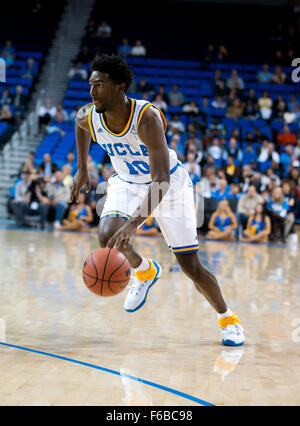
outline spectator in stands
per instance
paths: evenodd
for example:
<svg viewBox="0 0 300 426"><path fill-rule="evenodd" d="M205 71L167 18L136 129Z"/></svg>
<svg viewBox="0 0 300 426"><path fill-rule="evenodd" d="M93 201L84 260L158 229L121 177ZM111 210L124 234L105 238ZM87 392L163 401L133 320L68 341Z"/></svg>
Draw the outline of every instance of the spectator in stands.
<svg viewBox="0 0 300 426"><path fill-rule="evenodd" d="M147 94L147 96L148 96L155 93L155 91L154 86L150 83L147 82L145 78L142 78L139 83L137 89L138 92L143 94Z"/></svg>
<svg viewBox="0 0 300 426"><path fill-rule="evenodd" d="M9 105L3 105L0 111L0 122L5 122L11 125L13 125L15 120L10 108Z"/></svg>
<svg viewBox="0 0 300 426"><path fill-rule="evenodd" d="M70 208L68 218L63 220L63 225L56 229L62 230L79 231L81 232L88 231L89 227L89 224L93 222L93 216L91 208L87 200L87 196L84 192L80 192L79 197L79 201L77 205L74 201Z"/></svg>
<svg viewBox="0 0 300 426"><path fill-rule="evenodd" d="M112 29L110 25L108 25L104 20L97 29L96 36L102 38L109 38L111 37Z"/></svg>
<svg viewBox="0 0 300 426"><path fill-rule="evenodd" d="M201 68L207 69L208 68L210 63L214 61L216 57L215 50L215 48L213 44L209 44L203 56L203 59L201 63Z"/></svg>
<svg viewBox="0 0 300 426"><path fill-rule="evenodd" d="M176 129L181 133L184 133L186 131L185 126L181 120L180 122L180 118L178 114L174 114L172 117L172 121L171 119L168 124L172 127Z"/></svg>
<svg viewBox="0 0 300 426"><path fill-rule="evenodd" d="M22 225L26 224L26 215L35 215L39 216L40 225L42 230L44 229L47 217L50 201L47 193L45 189L46 182L43 178L39 178L32 181L30 185L24 198L24 201L20 207L20 218L22 218Z"/></svg>
<svg viewBox="0 0 300 426"><path fill-rule="evenodd" d="M300 136L299 138L298 136L297 141L294 151L294 155L296 159L300 160Z"/></svg>
<svg viewBox="0 0 300 426"><path fill-rule="evenodd" d="M73 181L72 174L72 168L69 164L65 164L62 168L63 181L62 179L62 181L64 186L67 187L71 188L72 186Z"/></svg>
<svg viewBox="0 0 300 426"><path fill-rule="evenodd" d="M211 107L215 109L225 109L227 105L226 101L221 97L223 96L216 96L213 100L211 104Z"/></svg>
<svg viewBox="0 0 300 426"><path fill-rule="evenodd" d="M171 106L182 106L184 102L184 98L183 93L179 91L178 85L174 85L171 92L168 93L169 103Z"/></svg>
<svg viewBox="0 0 300 426"><path fill-rule="evenodd" d="M67 163L71 168L71 172L73 175L73 167L74 163L73 165L75 158L75 153L73 151L69 151L67 155L67 161L66 165Z"/></svg>
<svg viewBox="0 0 300 426"><path fill-rule="evenodd" d="M300 105L300 104L297 100L296 96L291 94L290 99L288 103L288 111L291 112L296 112L296 107L299 107Z"/></svg>
<svg viewBox="0 0 300 426"><path fill-rule="evenodd" d="M277 65L281 65L281 66L285 65L285 61L286 62L283 55L282 51L283 50L277 49L275 53L274 63Z"/></svg>
<svg viewBox="0 0 300 426"><path fill-rule="evenodd" d="M58 123L62 123L68 121L68 114L66 110L64 109L62 104L58 104L56 108L56 111L55 118Z"/></svg>
<svg viewBox="0 0 300 426"><path fill-rule="evenodd" d="M206 118L209 114L210 111L209 100L207 96L205 96L202 98L202 102L199 107L199 112L203 118Z"/></svg>
<svg viewBox="0 0 300 426"><path fill-rule="evenodd" d="M99 172L98 168L91 155L88 155L87 166L88 173L90 177L90 178L95 177L98 179L99 179Z"/></svg>
<svg viewBox="0 0 300 426"><path fill-rule="evenodd" d="M176 153L179 160L180 161L182 162L185 161L185 156L183 150L179 148L179 142L180 138L179 134L174 134L171 140L170 139L170 144L169 144L171 149L173 149Z"/></svg>
<svg viewBox="0 0 300 426"><path fill-rule="evenodd" d="M283 128L283 133L278 134L277 139L279 146L286 145L295 145L297 140L295 134L291 132L289 127L286 123Z"/></svg>
<svg viewBox="0 0 300 426"><path fill-rule="evenodd" d="M199 182L201 175L201 170L199 164L198 165L195 161L195 154L191 152L188 152L187 155L187 161L184 163L183 164L184 167L187 171L192 179L194 185L197 182Z"/></svg>
<svg viewBox="0 0 300 426"><path fill-rule="evenodd" d="M272 228L271 241L276 242L280 239L284 242L286 242L287 237L294 223L294 220L292 216L288 214L289 210L289 205L283 194L281 187L275 187L272 192L272 195L270 199L267 203L267 211L270 216L272 224Z"/></svg>
<svg viewBox="0 0 300 426"><path fill-rule="evenodd" d="M50 200L50 204L49 207L53 208L55 212L55 218L54 227L55 229L59 228L63 219L68 206L68 202L71 192L70 186L65 186L63 182L64 176L62 172L58 170L54 174L54 180L46 185L46 191Z"/></svg>
<svg viewBox="0 0 300 426"><path fill-rule="evenodd" d="M152 104L164 112L166 112L168 108L168 106L166 102L164 101L163 96L159 93L157 94L156 94L153 101L152 100Z"/></svg>
<svg viewBox="0 0 300 426"><path fill-rule="evenodd" d="M215 190L211 192L211 197L219 201L226 199L228 200L232 198L232 195L230 191L230 185L229 185L227 180L223 178L221 179L219 179L218 186Z"/></svg>
<svg viewBox="0 0 300 426"><path fill-rule="evenodd" d="M229 52L227 48L223 45L220 45L217 52L216 56L216 60L220 62L223 62L228 61L229 57Z"/></svg>
<svg viewBox="0 0 300 426"><path fill-rule="evenodd" d="M58 169L58 166L54 163L52 161L51 157L49 153L45 153L43 159L44 161L40 164L38 172L43 176L47 175L51 175L55 173Z"/></svg>
<svg viewBox="0 0 300 426"><path fill-rule="evenodd" d="M143 47L142 41L138 39L139 40L136 40L135 44L132 48L131 51L131 55L134 56L142 57L146 56L146 49L144 45Z"/></svg>
<svg viewBox="0 0 300 426"><path fill-rule="evenodd" d="M235 241L234 237L233 232L237 227L237 222L234 214L230 208L227 200L223 200L219 202L216 212L215 211L212 215L209 221L208 227L209 231L206 236L207 238L211 239L231 241Z"/></svg>
<svg viewBox="0 0 300 426"><path fill-rule="evenodd" d="M132 48L129 44L128 39L124 38L122 41L122 43L118 48L118 54L121 56L125 57L130 56Z"/></svg>
<svg viewBox="0 0 300 426"><path fill-rule="evenodd" d="M31 175L31 171L27 170L23 172L23 176L22 180L17 183L15 187L15 194L14 198L11 203L11 207L13 212L15 216L17 226L22 226L24 222L24 219L22 213L22 204L25 203L25 197L29 187L30 187L32 180Z"/></svg>
<svg viewBox="0 0 300 426"><path fill-rule="evenodd" d="M255 185L249 184L246 195L242 195L238 203L236 216L238 224L238 232L236 236L242 238L243 233L243 229L246 227L250 216L254 215L256 207L259 203L263 203L263 200L260 194L258 194Z"/></svg>
<svg viewBox="0 0 300 426"><path fill-rule="evenodd" d="M243 155L242 151L238 146L237 140L235 137L231 137L229 141L229 145L228 148L225 148L222 157L224 161L227 161L229 156L231 156L234 160L240 164L242 164L241 163L243 159Z"/></svg>
<svg viewBox="0 0 300 426"><path fill-rule="evenodd" d="M258 99L258 105L260 114L262 119L269 120L271 119L272 113L273 100L269 97L268 91L264 91L262 97Z"/></svg>
<svg viewBox="0 0 300 426"><path fill-rule="evenodd" d="M275 150L274 144L273 143L266 140L265 140L262 146L260 153L258 157L258 161L259 163L270 162L276 162L278 165L280 161L280 157L279 155Z"/></svg>
<svg viewBox="0 0 300 426"><path fill-rule="evenodd" d="M161 95L164 102L168 105L169 103L169 99L168 95L165 91L165 86L161 84L160 86L159 84L159 90L157 94L160 94Z"/></svg>
<svg viewBox="0 0 300 426"><path fill-rule="evenodd" d="M5 52L9 55L14 59L16 58L16 49L13 45L11 40L6 40L6 41L2 49L1 54L1 56L3 52Z"/></svg>
<svg viewBox="0 0 300 426"><path fill-rule="evenodd" d="M214 138L211 143L207 150L207 154L213 157L214 160L220 160L221 162L222 157L222 153L223 151L218 138Z"/></svg>
<svg viewBox="0 0 300 426"><path fill-rule="evenodd" d="M282 190L284 198L287 200L289 206L288 215L290 216L290 220L294 223L297 215L297 200L295 186L292 186L291 182L287 180L286 180L282 182Z"/></svg>
<svg viewBox="0 0 300 426"><path fill-rule="evenodd" d="M275 186L279 186L280 184L280 179L274 172L273 168L271 167L269 167L261 177L261 181L262 189L272 190Z"/></svg>
<svg viewBox="0 0 300 426"><path fill-rule="evenodd" d="M85 32L87 36L91 36L95 34L97 30L96 24L94 20L92 19L90 19L85 30Z"/></svg>
<svg viewBox="0 0 300 426"><path fill-rule="evenodd" d="M297 185L298 180L300 175L300 161L296 160L294 161L293 161L290 167L290 169L287 178L293 182Z"/></svg>
<svg viewBox="0 0 300 426"><path fill-rule="evenodd" d="M269 217L266 212L265 208L265 204L261 203L258 203L253 214L250 215L247 224L247 226L243 233L244 237L239 240L247 242L252 242L267 243L271 232L271 222Z"/></svg>
<svg viewBox="0 0 300 426"><path fill-rule="evenodd" d="M5 51L3 51L0 57L0 59L2 59L5 63L6 68L9 68L13 66L14 64L14 58L11 56Z"/></svg>
<svg viewBox="0 0 300 426"><path fill-rule="evenodd" d="M264 84L273 82L273 74L269 71L269 67L268 64L264 64L262 68L257 74L256 78L259 83L264 83Z"/></svg>
<svg viewBox="0 0 300 426"><path fill-rule="evenodd" d="M217 117L213 117L211 123L207 126L210 131L216 131L217 135L217 137L221 137L225 136L225 127L223 123L222 122L218 122L218 118Z"/></svg>
<svg viewBox="0 0 300 426"><path fill-rule="evenodd" d="M56 111L56 110L55 106L52 105L52 101L50 99L46 99L45 104L40 107L38 111L39 120L41 124L49 124L51 120L55 119Z"/></svg>
<svg viewBox="0 0 300 426"><path fill-rule="evenodd" d="M284 84L286 80L287 77L285 73L283 72L282 71L281 66L277 65L275 68L275 73L274 71L273 79L274 83L279 84Z"/></svg>
<svg viewBox="0 0 300 426"><path fill-rule="evenodd" d="M77 80L87 80L88 76L87 70L83 68L83 66L81 62L77 62L76 66L70 69L68 76L70 79Z"/></svg>
<svg viewBox="0 0 300 426"><path fill-rule="evenodd" d="M239 173L239 166L236 165L234 157L229 155L225 161L224 160L225 165L224 169L225 175L225 177L229 184L233 183L234 181L238 179Z"/></svg>
<svg viewBox="0 0 300 426"><path fill-rule="evenodd" d="M35 153L34 152L30 152L28 155L27 159L24 164L22 168L22 172L25 173L35 174L37 169L37 167L35 163L34 162Z"/></svg>
<svg viewBox="0 0 300 426"><path fill-rule="evenodd" d="M77 56L76 59L76 63L88 64L89 63L92 61L93 57L92 53L90 51L89 47L85 45Z"/></svg>
<svg viewBox="0 0 300 426"><path fill-rule="evenodd" d="M240 119L243 115L244 107L240 100L239 99L235 99L232 103L227 109L227 114L225 115L229 118L233 118L236 120Z"/></svg>
<svg viewBox="0 0 300 426"><path fill-rule="evenodd" d="M197 115L199 111L199 110L197 106L195 101L190 101L190 102L184 105L182 109L182 112L188 114L192 114Z"/></svg>
<svg viewBox="0 0 300 426"><path fill-rule="evenodd" d="M273 110L273 114L272 118L278 120L284 120L285 113L287 112L287 106L284 100L283 99L279 99L277 103L274 102Z"/></svg>
<svg viewBox="0 0 300 426"><path fill-rule="evenodd" d="M27 66L22 75L22 78L27 79L33 79L35 74L35 62L33 58L28 58L27 62Z"/></svg>
<svg viewBox="0 0 300 426"><path fill-rule="evenodd" d="M232 89L244 90L245 86L243 79L240 77L239 76L237 70L232 70L231 77L228 78L226 84L227 88L231 90Z"/></svg>
<svg viewBox="0 0 300 426"><path fill-rule="evenodd" d="M23 86L21 85L17 85L16 88L16 92L13 98L12 103L14 106L17 117L18 117L22 118L25 110L26 98L27 98L25 94L23 92Z"/></svg>
<svg viewBox="0 0 300 426"><path fill-rule="evenodd" d="M8 87L5 87L2 93L0 100L0 106L8 105L12 103L12 96Z"/></svg>
<svg viewBox="0 0 300 426"><path fill-rule="evenodd" d="M229 93L229 89L227 88L224 80L220 80L218 85L215 87L214 92L216 97L221 96L219 97L225 98L227 97Z"/></svg>

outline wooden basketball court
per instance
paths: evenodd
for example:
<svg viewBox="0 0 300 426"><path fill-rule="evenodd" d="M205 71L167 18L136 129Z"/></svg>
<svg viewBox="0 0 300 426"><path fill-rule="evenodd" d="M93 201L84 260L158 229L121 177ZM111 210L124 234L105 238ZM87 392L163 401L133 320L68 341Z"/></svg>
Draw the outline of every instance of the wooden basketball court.
<svg viewBox="0 0 300 426"><path fill-rule="evenodd" d="M1 256L0 341L0 405L255 405L300 405L300 249L298 245L276 246L200 241L200 255L202 260L217 276L227 303L239 316L245 328L247 340L243 348L222 347L215 313L180 270L163 240L159 238L137 237L134 242L142 254L159 260L164 270L163 276L151 291L148 301L140 311L129 315L122 307L126 292L111 298L100 298L88 291L82 281L81 272L83 261L90 252L98 247L97 234L83 234L39 232L28 230L0 229Z"/></svg>

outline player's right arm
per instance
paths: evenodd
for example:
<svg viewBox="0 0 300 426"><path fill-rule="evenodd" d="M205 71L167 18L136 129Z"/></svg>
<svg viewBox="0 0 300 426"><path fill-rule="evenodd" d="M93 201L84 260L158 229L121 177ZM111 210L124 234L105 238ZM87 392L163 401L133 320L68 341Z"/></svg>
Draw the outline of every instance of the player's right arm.
<svg viewBox="0 0 300 426"><path fill-rule="evenodd" d="M87 167L87 162L91 139L91 135L89 127L88 118L89 111L92 105L93 104L88 104L82 107L81 107L77 114L76 118L75 129L76 138L77 156L78 159L77 164L78 169L73 179L73 185L71 193L69 202L71 203L75 197L76 202L78 202L79 193L83 186L86 186L86 192L89 192L90 188L90 180Z"/></svg>

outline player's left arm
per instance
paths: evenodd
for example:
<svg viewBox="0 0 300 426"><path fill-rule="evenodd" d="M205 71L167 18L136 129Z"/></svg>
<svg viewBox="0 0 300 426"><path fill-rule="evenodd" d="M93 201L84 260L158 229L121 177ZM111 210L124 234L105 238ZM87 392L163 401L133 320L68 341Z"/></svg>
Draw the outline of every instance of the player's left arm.
<svg viewBox="0 0 300 426"><path fill-rule="evenodd" d="M127 223L112 236L108 243L108 247L118 247L122 244L125 247L132 236L136 233L137 229L154 210L159 204L169 188L170 176L170 169L169 152L164 133L164 126L158 111L151 107L148 107L141 120L138 130L139 137L147 147L149 156L149 162L152 181L150 185L146 196Z"/></svg>

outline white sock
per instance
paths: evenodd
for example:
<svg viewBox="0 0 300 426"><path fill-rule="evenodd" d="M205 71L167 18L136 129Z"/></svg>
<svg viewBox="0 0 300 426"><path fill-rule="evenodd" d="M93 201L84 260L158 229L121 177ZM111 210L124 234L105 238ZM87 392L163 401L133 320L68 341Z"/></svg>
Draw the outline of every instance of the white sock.
<svg viewBox="0 0 300 426"><path fill-rule="evenodd" d="M149 269L150 265L149 261L146 258L142 257L142 261L140 265L136 268L133 270L136 272L145 271Z"/></svg>
<svg viewBox="0 0 300 426"><path fill-rule="evenodd" d="M217 313L218 320L219 319L225 318L232 315L233 314L231 310L228 308L226 312L222 314L219 314Z"/></svg>

